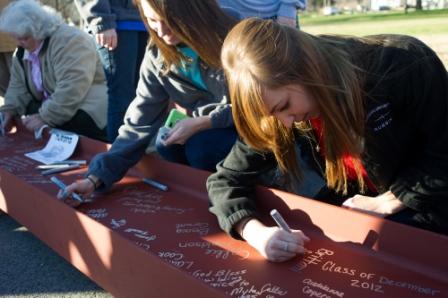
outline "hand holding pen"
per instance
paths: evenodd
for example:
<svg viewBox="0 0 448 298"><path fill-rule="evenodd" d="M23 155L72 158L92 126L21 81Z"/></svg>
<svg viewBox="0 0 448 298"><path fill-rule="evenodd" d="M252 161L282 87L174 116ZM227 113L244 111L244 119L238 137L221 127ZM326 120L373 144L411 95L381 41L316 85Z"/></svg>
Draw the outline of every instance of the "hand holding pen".
<svg viewBox="0 0 448 298"><path fill-rule="evenodd" d="M83 203L85 202L85 201L82 196L75 192L68 192L67 190L67 186L60 180L54 176L53 175L50 179L50 180L57 185L60 189L57 195L58 199L63 199L65 203L66 203L74 207L78 206Z"/></svg>
<svg viewBox="0 0 448 298"><path fill-rule="evenodd" d="M76 194L82 197L84 201L83 202L93 201L85 198L90 198L93 193L96 189L97 184L101 184L99 182L94 183L92 179L90 174L88 178L78 180L67 186L59 191L58 196L59 199L63 199L68 204L72 206L78 206L81 202L77 202L69 198Z"/></svg>
<svg viewBox="0 0 448 298"><path fill-rule="evenodd" d="M268 227L258 220L253 218L246 222L241 234L246 241L257 250L263 256L270 261L275 262L281 262L286 261L294 257L298 254L303 254L305 250L304 247L305 243L309 241L309 239L301 230L291 230L279 213L274 209L271 213L278 226L274 227Z"/></svg>

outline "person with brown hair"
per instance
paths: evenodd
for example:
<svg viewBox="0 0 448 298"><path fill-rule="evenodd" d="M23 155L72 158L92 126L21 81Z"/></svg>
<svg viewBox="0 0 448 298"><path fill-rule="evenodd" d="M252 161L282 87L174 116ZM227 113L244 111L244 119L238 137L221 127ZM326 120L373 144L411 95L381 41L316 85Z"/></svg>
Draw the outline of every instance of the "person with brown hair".
<svg viewBox="0 0 448 298"><path fill-rule="evenodd" d="M448 234L448 80L447 71L438 57L430 48L415 38L399 35L380 35L361 38L342 36L315 36L277 24L272 21L253 18L243 21L233 28L225 40L222 52L222 62L228 81L235 125L242 140L237 141L230 154L218 166L218 171L209 177L207 184L212 206L210 210L218 217L221 227L234 237L243 238L269 260L284 261L303 251L307 237L299 230L288 233L275 227L267 227L259 220L254 202L254 186L271 169L279 168L278 175L270 179L270 185L302 195L303 187L315 183L317 179L309 179L309 173L320 173L326 184L324 188L314 188L312 197L383 217L422 228Z"/></svg>
<svg viewBox="0 0 448 298"><path fill-rule="evenodd" d="M68 196L73 190L87 196L97 188L107 188L124 176L128 169L137 163L166 120L171 106L171 101L192 113L192 117L177 122L165 138L156 144L160 155L168 160L211 171L215 169L216 164L226 156L236 140L236 131L234 127L226 83L221 66L220 57L221 47L226 35L236 21L221 10L215 0L140 0L136 2L150 34L150 42L142 64L136 98L130 104L117 138L108 152L97 155L90 164L87 178L76 182L67 188Z"/></svg>

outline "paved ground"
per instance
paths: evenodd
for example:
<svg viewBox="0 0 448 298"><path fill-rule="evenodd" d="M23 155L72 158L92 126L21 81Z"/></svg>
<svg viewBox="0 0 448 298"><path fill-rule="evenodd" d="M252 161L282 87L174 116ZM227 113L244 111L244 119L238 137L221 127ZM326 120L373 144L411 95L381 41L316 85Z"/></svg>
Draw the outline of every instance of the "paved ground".
<svg viewBox="0 0 448 298"><path fill-rule="evenodd" d="M108 298L112 296L94 283L85 276L30 233L23 227L6 214L0 211L0 297L36 297L40 298L83 297L89 297Z"/></svg>

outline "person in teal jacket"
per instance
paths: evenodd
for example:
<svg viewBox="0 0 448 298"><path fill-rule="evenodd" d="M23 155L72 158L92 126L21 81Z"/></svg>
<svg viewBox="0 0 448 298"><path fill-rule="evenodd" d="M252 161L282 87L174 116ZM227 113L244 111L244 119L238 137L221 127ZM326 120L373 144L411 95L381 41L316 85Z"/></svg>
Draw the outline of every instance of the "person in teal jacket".
<svg viewBox="0 0 448 298"><path fill-rule="evenodd" d="M226 156L235 142L237 135L233 122L226 81L222 69L220 59L221 47L227 33L237 20L222 11L215 0L191 0L187 1L171 0L141 0L137 2L150 33L151 39L142 64L136 98L130 104L117 138L108 152L97 155L90 164L86 179L75 182L67 188L67 195L74 191L87 196L97 188L106 189L122 178L131 167L137 163L145 152L146 147L155 139L159 140L173 102L191 113L191 117L179 121L157 145L160 155L169 161L186 164L193 167L211 171L216 170L216 164Z"/></svg>

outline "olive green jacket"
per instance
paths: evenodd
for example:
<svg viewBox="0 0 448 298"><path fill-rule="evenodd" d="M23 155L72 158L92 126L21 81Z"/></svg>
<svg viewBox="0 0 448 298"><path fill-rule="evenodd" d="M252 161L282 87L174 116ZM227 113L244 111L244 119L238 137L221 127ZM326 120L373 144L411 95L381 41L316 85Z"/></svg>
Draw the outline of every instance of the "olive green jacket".
<svg viewBox="0 0 448 298"><path fill-rule="evenodd" d="M44 101L39 109L39 113L43 121L51 126L58 126L62 125L71 119L79 109L89 114L99 128L104 128L106 124L107 102L107 89L105 76L94 41L89 35L74 27L62 24L52 35L45 40L39 54L44 90L49 94L50 99ZM20 59L17 50L13 57L10 83L5 96L5 105L0 107L0 111L9 111L17 115L24 115L28 104L35 99L39 100L42 96L36 89L33 83L29 63Z"/></svg>

